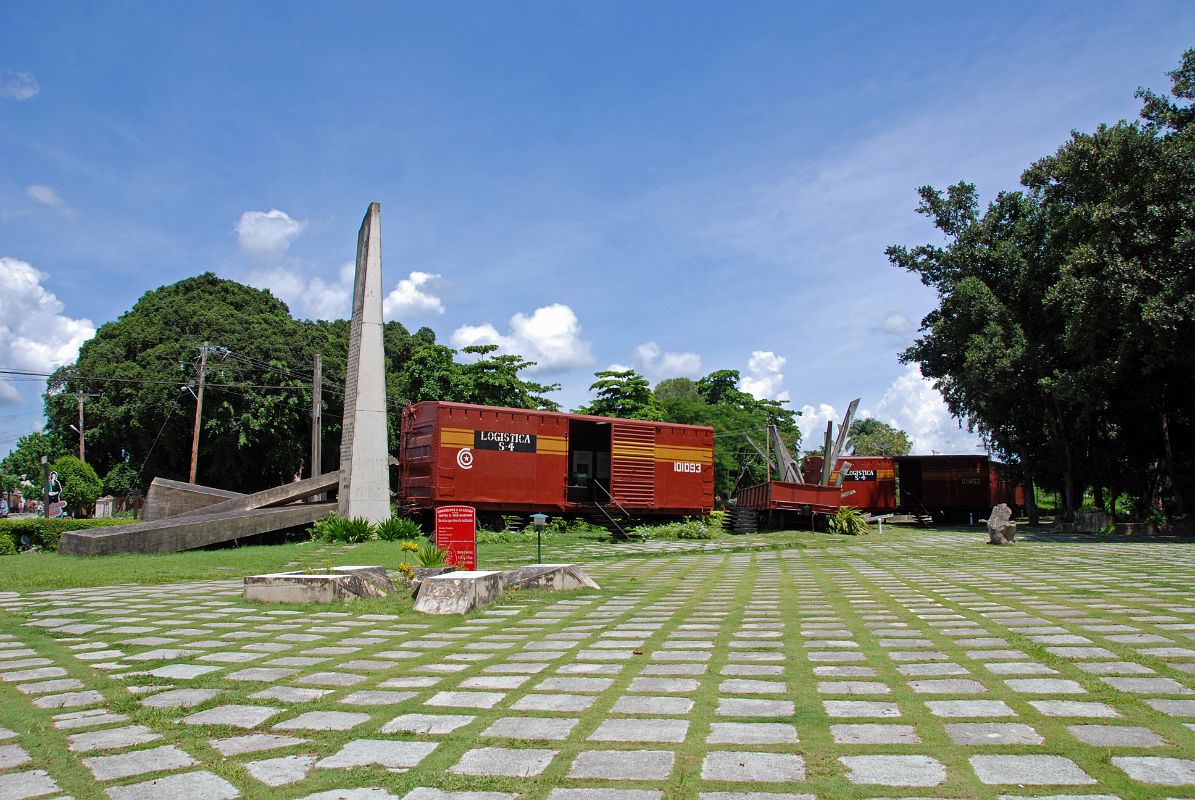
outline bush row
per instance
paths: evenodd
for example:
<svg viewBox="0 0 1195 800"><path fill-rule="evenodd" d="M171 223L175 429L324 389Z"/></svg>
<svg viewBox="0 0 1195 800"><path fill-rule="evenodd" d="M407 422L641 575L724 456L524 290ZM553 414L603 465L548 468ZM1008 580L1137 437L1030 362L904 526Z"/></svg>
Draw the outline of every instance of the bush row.
<svg viewBox="0 0 1195 800"><path fill-rule="evenodd" d="M60 536L68 531L128 524L130 520L99 519L39 518L4 519L0 521L0 555L12 553L19 548L35 546L45 550L57 550Z"/></svg>
<svg viewBox="0 0 1195 800"><path fill-rule="evenodd" d="M408 518L393 516L375 525L363 517L346 518L334 512L312 525L310 532L312 541L356 543L372 540L394 541L417 538L423 534L419 524Z"/></svg>

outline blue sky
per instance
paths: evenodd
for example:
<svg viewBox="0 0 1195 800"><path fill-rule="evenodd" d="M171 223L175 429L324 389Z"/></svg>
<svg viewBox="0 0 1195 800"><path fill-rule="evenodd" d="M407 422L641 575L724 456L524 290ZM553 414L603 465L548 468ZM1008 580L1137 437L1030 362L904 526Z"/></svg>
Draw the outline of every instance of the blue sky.
<svg viewBox="0 0 1195 800"><path fill-rule="evenodd" d="M863 409L912 433L919 451L973 452L976 442L948 418L936 393L896 358L935 299L916 279L887 265L885 245L930 241L933 230L915 213L917 185L972 180L988 198L1077 130L1136 115L1138 85L1162 89L1195 30L1195 5L1180 2L933 4L665 3L255 3L8 3L0 13L0 367L29 369L68 363L93 328L122 314L146 291L207 270L273 290L301 317L347 315L346 272L367 203L381 202L387 312L413 330L427 324L447 344L493 342L540 362L539 380L564 384L558 398L568 408L586 401L594 370L633 365L654 380L736 368L756 395L787 398L815 428L859 395ZM0 451L40 422L37 385L0 384Z"/></svg>

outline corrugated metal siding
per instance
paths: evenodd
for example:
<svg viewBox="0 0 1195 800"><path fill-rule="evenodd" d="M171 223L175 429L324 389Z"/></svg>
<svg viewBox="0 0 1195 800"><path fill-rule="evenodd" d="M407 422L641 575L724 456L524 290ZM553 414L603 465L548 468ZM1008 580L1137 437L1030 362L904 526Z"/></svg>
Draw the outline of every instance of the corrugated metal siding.
<svg viewBox="0 0 1195 800"><path fill-rule="evenodd" d="M655 503L655 454L655 432L652 426L612 423L611 491L616 501L626 507L652 507Z"/></svg>

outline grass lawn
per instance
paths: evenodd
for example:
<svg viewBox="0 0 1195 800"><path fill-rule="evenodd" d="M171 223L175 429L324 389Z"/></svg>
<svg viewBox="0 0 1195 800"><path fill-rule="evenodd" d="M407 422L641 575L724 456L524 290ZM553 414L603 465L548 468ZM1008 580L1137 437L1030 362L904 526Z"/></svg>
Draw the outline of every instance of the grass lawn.
<svg viewBox="0 0 1195 800"><path fill-rule="evenodd" d="M126 584L155 584L240 577L253 574L347 565L382 565L393 571L402 561L413 561L412 554L400 551L396 542L373 541L354 545L307 542L274 545L230 547L160 555L124 555L84 558L49 552L32 552L0 557L0 591L24 592L65 588ZM735 549L754 549L762 547L825 547L843 543L844 539L820 533L786 531L740 536L725 534L711 541L655 541L612 544L604 533L554 534L543 537L543 562L585 562L638 555L648 556L668 550ZM479 544L479 568L508 568L534 562L536 554L535 540L525 542ZM885 528L884 541L917 536L917 531L897 532L892 525Z"/></svg>

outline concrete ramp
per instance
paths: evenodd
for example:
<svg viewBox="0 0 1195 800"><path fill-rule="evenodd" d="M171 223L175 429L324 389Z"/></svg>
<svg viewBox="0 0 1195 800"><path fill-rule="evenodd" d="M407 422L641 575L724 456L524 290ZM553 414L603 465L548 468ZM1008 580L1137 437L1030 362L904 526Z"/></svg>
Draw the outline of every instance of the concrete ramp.
<svg viewBox="0 0 1195 800"><path fill-rule="evenodd" d="M311 524L335 509L336 503L313 503L211 513L197 513L134 524L67 532L61 535L59 553L82 556L127 553L162 554L197 548L287 528Z"/></svg>
<svg viewBox="0 0 1195 800"><path fill-rule="evenodd" d="M286 484L251 494L236 494L232 497L188 513L188 517L198 514L206 515L230 512L239 512L289 504L329 490L339 485L340 471L333 471L322 475Z"/></svg>
<svg viewBox="0 0 1195 800"><path fill-rule="evenodd" d="M235 498L244 497L242 493L157 477L153 479L147 492L143 514L143 521L153 521L183 514L200 512L204 508Z"/></svg>

